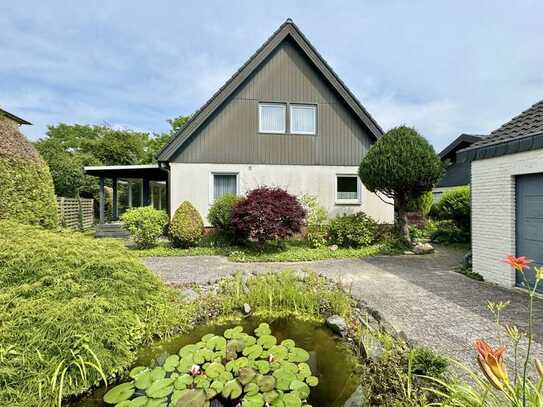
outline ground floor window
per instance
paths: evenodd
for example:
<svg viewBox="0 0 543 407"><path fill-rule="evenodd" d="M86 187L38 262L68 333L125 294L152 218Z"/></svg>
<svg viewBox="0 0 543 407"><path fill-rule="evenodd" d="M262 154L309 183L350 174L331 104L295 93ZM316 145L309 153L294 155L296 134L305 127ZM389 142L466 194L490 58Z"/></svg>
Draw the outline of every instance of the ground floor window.
<svg viewBox="0 0 543 407"><path fill-rule="evenodd" d="M360 203L361 199L361 184L359 180L357 175L351 174L338 174L336 177L336 203L343 204L356 204Z"/></svg>
<svg viewBox="0 0 543 407"><path fill-rule="evenodd" d="M210 196L210 202L212 202L224 195L228 193L238 195L238 173L212 173L211 187Z"/></svg>

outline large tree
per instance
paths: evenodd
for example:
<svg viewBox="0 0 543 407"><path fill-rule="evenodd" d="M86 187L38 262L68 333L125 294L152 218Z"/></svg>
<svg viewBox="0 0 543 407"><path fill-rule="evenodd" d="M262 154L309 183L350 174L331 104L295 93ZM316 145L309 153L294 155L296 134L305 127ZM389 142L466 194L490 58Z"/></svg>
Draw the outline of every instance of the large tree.
<svg viewBox="0 0 543 407"><path fill-rule="evenodd" d="M390 130L373 145L360 164L359 175L366 188L372 192L379 193L393 200L398 212L399 228L405 240L410 241L409 229L407 222L407 211L410 201L431 190L441 178L443 173L443 164L431 145L414 129L404 126L400 126Z"/></svg>
<svg viewBox="0 0 543 407"><path fill-rule="evenodd" d="M55 191L58 196L71 197L79 196L88 197L96 197L98 189L98 180L94 177L85 176L82 172L82 167L90 165L119 165L144 164L153 162L157 153L168 141L188 120L188 116L180 116L167 121L171 127L170 131L160 134L154 134L123 129L115 129L105 125L73 125L61 123L54 126L49 126L45 137L35 143L36 147L49 166L54 180Z"/></svg>

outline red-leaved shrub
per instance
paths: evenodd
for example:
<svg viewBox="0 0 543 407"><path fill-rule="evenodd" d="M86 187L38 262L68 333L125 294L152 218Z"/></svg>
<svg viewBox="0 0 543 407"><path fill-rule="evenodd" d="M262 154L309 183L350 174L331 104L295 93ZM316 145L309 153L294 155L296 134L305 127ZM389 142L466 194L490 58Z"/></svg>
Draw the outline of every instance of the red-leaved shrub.
<svg viewBox="0 0 543 407"><path fill-rule="evenodd" d="M231 219L231 225L237 236L241 238L250 238L262 243L268 240L280 240L285 239L300 231L305 217L305 211L296 198L280 188L260 187L249 192L233 209Z"/></svg>

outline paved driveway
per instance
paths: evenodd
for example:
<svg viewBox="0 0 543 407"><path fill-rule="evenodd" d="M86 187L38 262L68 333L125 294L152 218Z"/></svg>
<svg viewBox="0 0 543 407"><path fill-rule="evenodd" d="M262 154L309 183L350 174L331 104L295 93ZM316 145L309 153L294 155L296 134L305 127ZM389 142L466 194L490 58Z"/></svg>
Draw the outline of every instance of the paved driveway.
<svg viewBox="0 0 543 407"><path fill-rule="evenodd" d="M286 269L314 270L342 283L356 297L363 300L371 307L379 311L385 319L399 331L403 331L412 341L429 346L466 362L473 361L472 341L482 338L496 345L494 336L495 326L486 307L487 301L511 301L510 305L503 315L503 320L509 324L514 323L525 329L527 318L527 300L525 294L515 290L508 290L486 283L477 282L451 270L461 264L462 252L438 247L435 254L424 256L380 256L362 259L333 260L298 263L232 263L222 256L145 258L145 264L167 282L179 284L190 283L205 283L239 271L256 273ZM543 300L537 300L535 307L535 321L537 334L536 355L543 359ZM510 343L504 338L505 344Z"/></svg>

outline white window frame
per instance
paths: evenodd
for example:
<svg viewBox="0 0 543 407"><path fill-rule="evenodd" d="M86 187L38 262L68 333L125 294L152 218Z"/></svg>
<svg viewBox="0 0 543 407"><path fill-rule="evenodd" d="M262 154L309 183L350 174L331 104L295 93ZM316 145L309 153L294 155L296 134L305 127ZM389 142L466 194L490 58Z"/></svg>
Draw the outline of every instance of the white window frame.
<svg viewBox="0 0 543 407"><path fill-rule="evenodd" d="M258 107L258 117L259 125L258 123L259 133L270 134L286 134L287 123L287 104L278 102L277 103L269 102L259 102ZM262 129L262 107L269 107L271 106L275 107L279 106L283 108L284 114L283 128L279 131L266 130Z"/></svg>
<svg viewBox="0 0 543 407"><path fill-rule="evenodd" d="M357 174L349 173L338 173L335 177L335 203L338 205L360 205L362 202L362 183L360 179ZM338 198L338 177L349 177L356 178L357 182L357 199L344 199Z"/></svg>
<svg viewBox="0 0 543 407"><path fill-rule="evenodd" d="M239 196L240 194L240 181L239 172L233 171L212 171L210 172L209 181L209 204L213 204L214 202L214 179L215 175L235 175L236 177L236 195Z"/></svg>
<svg viewBox="0 0 543 407"><path fill-rule="evenodd" d="M289 108L290 130L291 134L314 135L318 134L317 133L317 105L313 104L291 103ZM310 109L314 111L314 132L296 131L293 128L293 119L292 121L293 113L293 108Z"/></svg>

